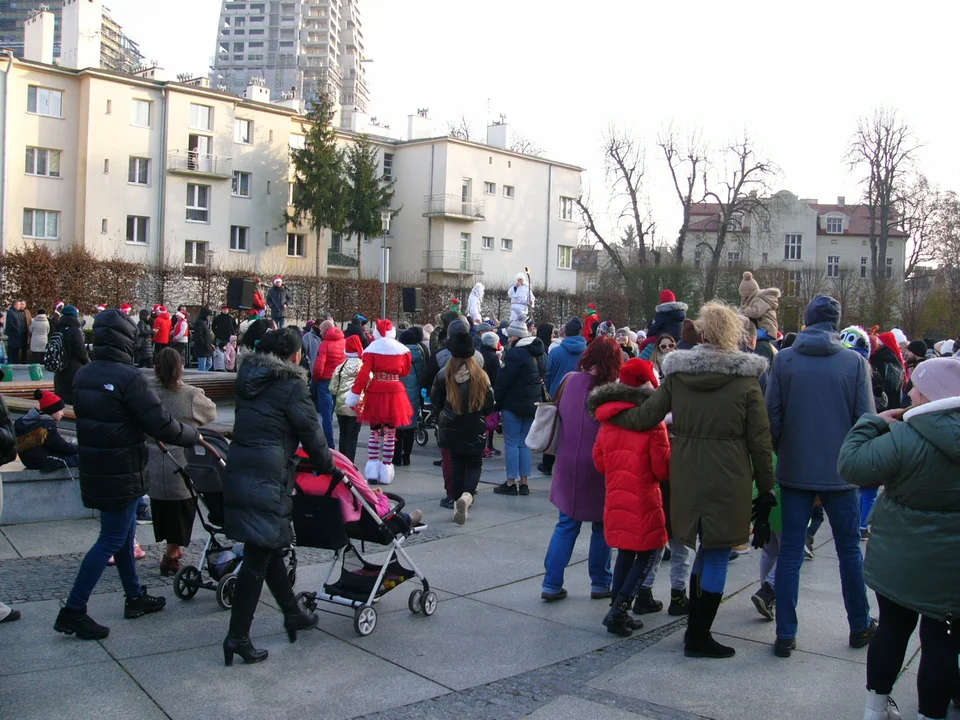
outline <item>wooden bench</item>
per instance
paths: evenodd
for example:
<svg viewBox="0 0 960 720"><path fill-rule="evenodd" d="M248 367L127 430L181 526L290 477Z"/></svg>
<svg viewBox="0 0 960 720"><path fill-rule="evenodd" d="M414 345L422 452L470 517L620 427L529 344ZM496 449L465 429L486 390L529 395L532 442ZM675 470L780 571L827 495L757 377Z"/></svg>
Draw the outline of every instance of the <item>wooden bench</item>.
<svg viewBox="0 0 960 720"><path fill-rule="evenodd" d="M235 392L235 383L236 375L231 373L189 373L184 376L184 383L192 386L203 389L206 395L214 400L234 398ZM25 382L6 382L0 383L0 393L6 398L20 398L32 400L37 389L44 391L53 391L54 388L52 378L41 381Z"/></svg>

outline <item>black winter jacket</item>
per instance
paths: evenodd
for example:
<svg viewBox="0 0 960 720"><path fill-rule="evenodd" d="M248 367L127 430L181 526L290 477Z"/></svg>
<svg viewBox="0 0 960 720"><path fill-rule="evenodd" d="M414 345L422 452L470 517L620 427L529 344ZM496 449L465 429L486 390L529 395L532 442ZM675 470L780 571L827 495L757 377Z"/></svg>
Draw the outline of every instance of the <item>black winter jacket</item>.
<svg viewBox="0 0 960 720"><path fill-rule="evenodd" d="M333 473L335 465L320 428L318 415L307 388L307 372L271 354L245 353L239 358L240 366L236 382L236 403L234 433L227 463L227 476L224 487L225 521L224 530L231 539L274 550L292 543L292 494L295 482L296 452L301 443L318 473Z"/></svg>
<svg viewBox="0 0 960 720"><path fill-rule="evenodd" d="M292 303L291 297L286 287L273 285L268 292L266 300L272 319L277 320L286 316L286 306Z"/></svg>
<svg viewBox="0 0 960 720"><path fill-rule="evenodd" d="M530 337L521 339L505 353L503 366L499 372L495 386L495 394L497 407L502 410L511 412L520 417L534 417L536 412L536 404L542 400L542 382L545 350L540 338Z"/></svg>
<svg viewBox="0 0 960 720"><path fill-rule="evenodd" d="M152 362L153 356L153 329L150 320L150 315L149 311L144 309L139 312L139 319L137 323L137 341L136 345L137 355L140 361Z"/></svg>
<svg viewBox="0 0 960 720"><path fill-rule="evenodd" d="M62 316L58 326L58 332L62 333L66 364L63 370L55 374L54 379L55 392L68 404L74 404L74 379L79 369L90 362L79 320L70 316Z"/></svg>
<svg viewBox="0 0 960 720"><path fill-rule="evenodd" d="M483 368L487 375L492 388L496 385L496 381L500 371L500 361L495 349L486 345L481 342L477 347L479 352L483 358Z"/></svg>
<svg viewBox="0 0 960 720"><path fill-rule="evenodd" d="M438 444L442 448L458 454L481 455L486 444L486 430L485 419L495 408L493 388L488 387L484 404L478 411L457 414L450 403L447 394L446 374L449 364L435 378L430 395L434 408L441 408L438 419ZM469 402L471 379L464 368L457 378L460 395L460 405L465 408Z"/></svg>
<svg viewBox="0 0 960 720"><path fill-rule="evenodd" d="M370 344L370 340L364 332L362 326L357 323L350 322L344 331L344 339L354 335L358 336L364 349Z"/></svg>
<svg viewBox="0 0 960 720"><path fill-rule="evenodd" d="M210 307L203 307L191 330L192 338L194 345L194 356L198 358L205 358L212 357L213 351L213 335L208 320L212 314Z"/></svg>
<svg viewBox="0 0 960 720"><path fill-rule="evenodd" d="M887 400L886 409L898 409L902 406L901 397L904 381L904 369L895 353L882 343L870 357L870 365L879 375L882 381L882 387Z"/></svg>
<svg viewBox="0 0 960 720"><path fill-rule="evenodd" d="M215 316L212 322L212 330L215 338L224 345L228 343L231 337L238 334L238 325L236 319L228 313L220 313Z"/></svg>
<svg viewBox="0 0 960 720"><path fill-rule="evenodd" d="M28 413L16 421L15 426L20 460L26 468L49 472L62 469L65 464L59 459L78 455L78 447L59 434L57 422L50 416L39 412L37 408L32 408Z"/></svg>
<svg viewBox="0 0 960 720"><path fill-rule="evenodd" d="M191 446L197 442L199 431L172 418L148 384L145 376L132 366L137 330L132 319L118 310L110 309L98 315L94 323L94 360L76 372L74 399L80 460L80 488L84 506L94 509L112 511L120 510L147 492L148 482L144 472L148 460L147 435L170 445Z"/></svg>

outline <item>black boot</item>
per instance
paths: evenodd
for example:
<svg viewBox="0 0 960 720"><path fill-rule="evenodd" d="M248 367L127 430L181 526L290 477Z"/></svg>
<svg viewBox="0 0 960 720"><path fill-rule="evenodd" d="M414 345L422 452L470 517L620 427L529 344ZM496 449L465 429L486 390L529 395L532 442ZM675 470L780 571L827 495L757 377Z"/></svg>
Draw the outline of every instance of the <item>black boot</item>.
<svg viewBox="0 0 960 720"><path fill-rule="evenodd" d="M659 612L663 609L663 603L654 599L652 595L652 589L641 587L638 595L633 604L633 612L638 615L649 614Z"/></svg>
<svg viewBox="0 0 960 720"><path fill-rule="evenodd" d="M308 630L314 628L318 625L319 618L316 613L308 613L299 608L295 608L292 612L285 612L284 619L284 627L288 635L289 643L295 643L297 636L297 632L303 630Z"/></svg>
<svg viewBox="0 0 960 720"><path fill-rule="evenodd" d="M54 625L55 631L69 635L76 635L79 639L90 640L98 640L106 638L109 634L109 628L97 623L85 612L64 607L59 612Z"/></svg>
<svg viewBox="0 0 960 720"><path fill-rule="evenodd" d="M142 592L140 596L134 599L129 598L125 599L124 616L127 619L135 619L147 614L158 612L164 609L166 603L166 599L162 597L157 597L148 595L145 587L141 587Z"/></svg>
<svg viewBox="0 0 960 720"><path fill-rule="evenodd" d="M688 623L688 629L685 637L684 654L688 657L701 658L729 658L735 656L735 649L721 644L715 641L710 631L722 599L722 594L708 592L701 589L698 582L697 589L700 593L695 602L691 602L691 610ZM691 596L695 589L691 586Z"/></svg>
<svg viewBox="0 0 960 720"><path fill-rule="evenodd" d="M234 653L239 655L243 660L245 664L252 664L261 662L267 659L268 655L268 651L264 650L259 650L254 647L249 637L235 638L228 635L223 644L224 661L226 666L232 666Z"/></svg>
<svg viewBox="0 0 960 720"><path fill-rule="evenodd" d="M606 627L609 633L617 634L623 637L629 637L632 633L633 628L629 614L630 604L630 599L620 594L616 604L611 607L601 623Z"/></svg>
<svg viewBox="0 0 960 720"><path fill-rule="evenodd" d="M671 601L668 610L669 616L677 616L688 615L690 611L690 603L686 595L685 591L679 590L671 590Z"/></svg>

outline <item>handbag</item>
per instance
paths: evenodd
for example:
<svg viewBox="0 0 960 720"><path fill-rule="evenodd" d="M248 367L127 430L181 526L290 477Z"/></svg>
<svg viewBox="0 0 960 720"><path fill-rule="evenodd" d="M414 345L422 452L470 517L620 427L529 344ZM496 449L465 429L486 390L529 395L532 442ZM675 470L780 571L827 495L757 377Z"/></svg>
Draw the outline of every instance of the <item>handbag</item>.
<svg viewBox="0 0 960 720"><path fill-rule="evenodd" d="M560 423L559 406L568 375L564 379L552 401L545 401L537 404L535 416L531 427L527 435L525 443L531 451L552 455L556 454Z"/></svg>
<svg viewBox="0 0 960 720"><path fill-rule="evenodd" d="M485 417L485 428L487 432L495 432L501 424L501 416L499 412L494 412Z"/></svg>

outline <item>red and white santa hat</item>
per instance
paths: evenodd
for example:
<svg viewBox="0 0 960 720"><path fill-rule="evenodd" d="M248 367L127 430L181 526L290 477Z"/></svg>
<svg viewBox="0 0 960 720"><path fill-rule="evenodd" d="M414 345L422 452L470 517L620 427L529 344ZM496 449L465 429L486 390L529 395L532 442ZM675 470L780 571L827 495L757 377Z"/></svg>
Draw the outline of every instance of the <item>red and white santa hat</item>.
<svg viewBox="0 0 960 720"><path fill-rule="evenodd" d="M374 332L374 336L378 339L387 338L392 339L396 339L396 332L392 323L389 319L379 319L375 321Z"/></svg>
<svg viewBox="0 0 960 720"><path fill-rule="evenodd" d="M58 311L64 308L65 306L65 302L63 301L58 301L55 306L55 310Z"/></svg>
<svg viewBox="0 0 960 720"><path fill-rule="evenodd" d="M176 317L181 319L185 319L185 316L183 312L177 311L175 315Z"/></svg>
<svg viewBox="0 0 960 720"><path fill-rule="evenodd" d="M274 285L278 285L282 284L282 280L283 280L282 276L276 275L273 279L273 283Z"/></svg>
<svg viewBox="0 0 960 720"><path fill-rule="evenodd" d="M120 309L123 313L128 315L132 312L132 307L133 306L128 303L123 303L120 307Z"/></svg>
<svg viewBox="0 0 960 720"><path fill-rule="evenodd" d="M106 304L102 303L98 303L97 308L98 312L102 312L106 310L107 308Z"/></svg>

